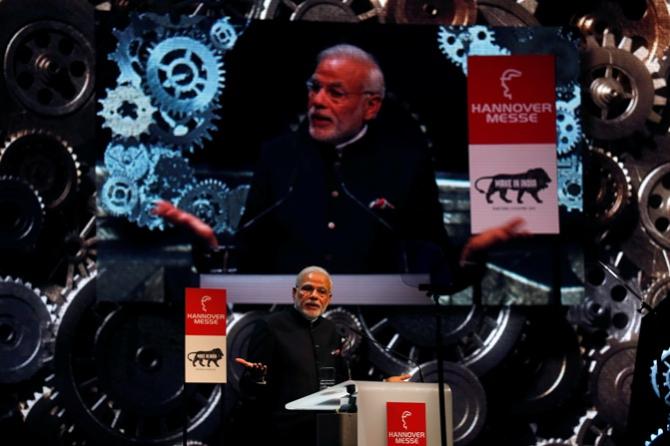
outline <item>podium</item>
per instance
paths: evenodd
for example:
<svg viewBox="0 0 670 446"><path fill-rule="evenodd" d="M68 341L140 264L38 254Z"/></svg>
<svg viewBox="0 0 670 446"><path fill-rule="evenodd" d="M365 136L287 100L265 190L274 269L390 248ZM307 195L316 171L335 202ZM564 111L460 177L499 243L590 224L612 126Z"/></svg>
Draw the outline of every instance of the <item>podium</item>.
<svg viewBox="0 0 670 446"><path fill-rule="evenodd" d="M328 416L338 418L339 434L344 441L337 442L328 434L328 444L340 444L348 446L375 446L423 444L427 446L441 446L440 431L438 385L434 383L425 383L403 382L398 383L370 381L349 380L288 403L284 406L289 410L338 411L342 405L349 401L349 394L346 387L351 384L355 385L357 410L355 414L345 413ZM412 415L412 410L405 410L395 419L394 407L403 405L398 403L419 403L419 407L425 407L425 439L407 430L407 422L420 420L421 414ZM446 418L447 446L453 446L452 396L449 387L445 385L444 391ZM394 424L400 423L398 429L387 425L387 418ZM320 438L319 446L325 445L324 439Z"/></svg>

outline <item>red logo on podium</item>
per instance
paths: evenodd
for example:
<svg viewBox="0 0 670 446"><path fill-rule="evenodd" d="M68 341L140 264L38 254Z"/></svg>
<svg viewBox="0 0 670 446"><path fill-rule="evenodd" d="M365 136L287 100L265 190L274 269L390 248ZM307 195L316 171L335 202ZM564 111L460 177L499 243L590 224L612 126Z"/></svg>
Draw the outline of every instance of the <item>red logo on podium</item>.
<svg viewBox="0 0 670 446"><path fill-rule="evenodd" d="M408 445L416 445L423 446L427 445L426 430L426 405L422 402L387 402L387 446Z"/></svg>

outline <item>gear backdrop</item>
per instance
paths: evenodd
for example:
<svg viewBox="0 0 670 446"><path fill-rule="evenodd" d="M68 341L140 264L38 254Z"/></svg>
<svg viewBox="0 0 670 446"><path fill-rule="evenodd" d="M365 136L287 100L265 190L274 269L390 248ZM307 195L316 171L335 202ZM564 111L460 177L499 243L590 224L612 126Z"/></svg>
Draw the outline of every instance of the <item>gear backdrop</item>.
<svg viewBox="0 0 670 446"><path fill-rule="evenodd" d="M566 266L585 285L586 297L562 308L469 305L453 307L442 323L446 358L444 373L455 394L455 445L530 445L658 445L670 443L668 394L670 370L667 317L654 309L664 307L670 286L670 149L668 97L670 16L665 0L608 1L460 0L433 2L406 0L235 0L199 2L159 0L0 0L2 68L0 75L0 288L0 430L23 444L87 445L170 445L180 443L185 423L190 444L223 444L230 438L240 369L232 362L228 386L181 385L181 296L171 293L190 281L190 240L147 212L155 198L171 199L211 224L225 243L234 232L243 208L252 154L247 147L216 139L220 132L235 142L230 115L246 111L226 108L227 101L243 101L225 86L234 81L235 45L241 45L251 19L280 30L286 21L307 21L305 27L345 21L361 36L371 24L407 24L406 34L432 32L434 56L457 74L466 70L464 55L536 51L534 39L523 38L526 26L574 26L580 33L581 66L559 64L557 79L579 78L579 83L558 92L558 145L561 201L568 216L584 206L586 263L568 249ZM338 307L327 313L346 333L347 356L370 379L406 371L436 382L433 316L415 309ZM467 187L443 168L455 160L436 153L447 230L456 237L467 235ZM465 138L444 128L464 128L464 122L435 123L421 113L421 105L406 92L398 92L397 107L434 147L466 144ZM491 265L482 287L493 303L543 294L533 281L512 281L502 268ZM254 101L239 132L260 139L298 122L304 104L292 97L293 113L273 122ZM236 307L229 311L229 356L243 356L254 321L276 308ZM261 86L283 92L282 64L254 75ZM516 26L514 42L491 33L493 26ZM388 35L382 46L403 49L414 41ZM653 418L628 411L633 398L634 407L654 407ZM109 262L96 265L99 244L106 243ZM233 172L220 172L210 159L239 167ZM549 51L559 56L570 49L558 44ZM425 72L426 85L434 84L432 72ZM311 66L293 67L308 74Z"/></svg>

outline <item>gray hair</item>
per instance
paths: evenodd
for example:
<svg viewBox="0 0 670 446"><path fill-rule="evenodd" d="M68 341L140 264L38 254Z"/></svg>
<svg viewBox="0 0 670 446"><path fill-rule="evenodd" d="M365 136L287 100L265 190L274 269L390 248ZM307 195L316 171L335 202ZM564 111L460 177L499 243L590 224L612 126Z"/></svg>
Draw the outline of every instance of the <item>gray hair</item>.
<svg viewBox="0 0 670 446"><path fill-rule="evenodd" d="M374 56L360 48L356 46L348 44L339 44L325 49L320 52L317 57L317 65L326 59L339 57L357 61L367 65L368 67L368 77L365 88L378 94L383 98L385 95L385 84L383 72Z"/></svg>
<svg viewBox="0 0 670 446"><path fill-rule="evenodd" d="M303 277L311 273L316 272L325 275L328 280L330 288L332 292L333 284L332 279L328 271L321 267L317 266L308 266L300 271L297 275L295 281L295 288L299 287Z"/></svg>

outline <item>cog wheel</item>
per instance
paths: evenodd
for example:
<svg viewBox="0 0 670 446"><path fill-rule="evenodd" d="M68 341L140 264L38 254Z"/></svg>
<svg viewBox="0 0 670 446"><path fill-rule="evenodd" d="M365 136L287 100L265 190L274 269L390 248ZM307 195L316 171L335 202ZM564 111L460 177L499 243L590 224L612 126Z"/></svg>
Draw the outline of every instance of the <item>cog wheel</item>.
<svg viewBox="0 0 670 446"><path fill-rule="evenodd" d="M194 147L203 147L205 140L212 140L212 134L217 128L213 121L219 117L210 110L199 113L192 113L187 115L181 116L175 113L171 113L165 110L161 110L154 114L154 122L151 127L152 134L156 136L161 143L181 149L183 151L194 152Z"/></svg>
<svg viewBox="0 0 670 446"><path fill-rule="evenodd" d="M467 445L473 442L482 431L486 423L487 403L485 390L476 375L465 366L454 363L443 361L443 379L452 391L453 441L455 445ZM422 375L424 382L438 382L438 366L437 361L431 361L411 370L412 377L410 381L418 381Z"/></svg>
<svg viewBox="0 0 670 446"><path fill-rule="evenodd" d="M142 197L141 201L146 201L145 196L152 200L157 197L174 202L180 197L185 189L189 186L195 183L194 176L194 170L189 164L188 160L182 157L180 153L161 147L150 147L150 154L151 166L141 190Z"/></svg>
<svg viewBox="0 0 670 446"><path fill-rule="evenodd" d="M299 20L323 22L346 22L351 23L369 20L375 20L381 23L385 22L385 9L380 0L305 0L298 2L288 2L281 0L270 0L262 3L256 12L257 18L264 19L276 19Z"/></svg>
<svg viewBox="0 0 670 446"><path fill-rule="evenodd" d="M577 446L617 446L612 438L613 430L611 426L600 416L596 410L588 410L586 414L580 418L579 424L575 428L575 433L571 441Z"/></svg>
<svg viewBox="0 0 670 446"><path fill-rule="evenodd" d="M55 351L55 386L62 396L63 405L89 439L96 438L96 443L126 446L141 444L169 444L178 441L182 436L184 416L188 418L187 435L194 439L202 439L210 435L220 419L219 408L222 387L211 384L183 386L183 376L174 372L182 367L184 355L179 311L167 305L149 302L124 304L96 301L96 275L89 278L75 281L75 287L68 292L60 312Z"/></svg>
<svg viewBox="0 0 670 446"><path fill-rule="evenodd" d="M10 136L0 151L0 172L23 179L32 185L43 199L45 207L49 209L54 209L70 200L77 191L81 175L80 166L72 147L65 141L59 137L49 132L41 130L25 130Z"/></svg>
<svg viewBox="0 0 670 446"><path fill-rule="evenodd" d="M645 442L645 446L666 446L670 440L670 434L668 434L670 428L666 426L666 430L659 428L656 432L651 434L649 440Z"/></svg>
<svg viewBox="0 0 670 446"><path fill-rule="evenodd" d="M387 16L396 23L405 24L455 25L453 26L466 25L472 25L475 23L477 14L477 6L475 0L457 0L452 2L436 3L426 1L396 0L390 0L386 6L387 10Z"/></svg>
<svg viewBox="0 0 670 446"><path fill-rule="evenodd" d="M0 248L9 250L26 249L32 248L37 241L42 230L44 215L44 206L40 196L31 185L21 179L8 176L0 176L0 207L3 211L0 215Z"/></svg>
<svg viewBox="0 0 670 446"><path fill-rule="evenodd" d="M189 213L193 214L202 220L210 226L216 234L220 234L224 232L229 232L227 208L226 204L228 195L230 190L226 184L213 179L205 179L184 190L183 194L179 200L177 206Z"/></svg>
<svg viewBox="0 0 670 446"><path fill-rule="evenodd" d="M569 318L574 324L591 333L595 332L606 333L608 337L620 341L625 341L633 339L639 331L641 320L641 315L637 310L639 306L638 298L629 290L631 285L624 283L614 268L610 266L605 267L601 264L593 264L588 267L586 277L586 296L583 302L569 309Z"/></svg>
<svg viewBox="0 0 670 446"><path fill-rule="evenodd" d="M236 393L240 393L240 382L245 369L244 367L233 360L237 357L247 358L248 345L257 322L267 316L266 312L257 310L253 310L242 313L235 313L231 323L228 325L226 338L228 355L227 363L228 371L228 384L232 386Z"/></svg>
<svg viewBox="0 0 670 446"><path fill-rule="evenodd" d="M628 170L624 165L615 155L599 147L590 146L587 155L587 167L589 174L586 178L587 206L590 216L600 227L610 226L620 217L630 203L632 196L632 185Z"/></svg>
<svg viewBox="0 0 670 446"><path fill-rule="evenodd" d="M209 37L212 44L217 50L226 51L232 49L237 41L238 35L234 27L230 22L228 17L222 17L213 24L210 30Z"/></svg>
<svg viewBox="0 0 670 446"><path fill-rule="evenodd" d="M527 10L524 7L513 0L477 0L477 9L478 13L489 26L540 26L539 21Z"/></svg>
<svg viewBox="0 0 670 446"><path fill-rule="evenodd" d="M146 77L147 89L159 104L161 108L175 113L186 114L208 110L217 102L223 86L225 73L221 59L218 53L206 44L192 37L178 35L165 38L151 48L147 62Z"/></svg>
<svg viewBox="0 0 670 446"><path fill-rule="evenodd" d="M467 60L468 56L479 55L509 55L510 51L495 44L495 31L485 26L478 25L465 28L446 26L441 26L438 31L438 44L444 55L456 65L462 68L463 72L467 75Z"/></svg>
<svg viewBox="0 0 670 446"><path fill-rule="evenodd" d="M644 302L652 308L655 308L662 301L667 298L670 293L670 274L665 273L654 279L650 286L644 291Z"/></svg>
<svg viewBox="0 0 670 446"><path fill-rule="evenodd" d="M131 216L131 220L137 223L141 227L145 227L151 230L157 229L162 231L165 227L165 223L163 218L154 214L152 212L156 202L162 198L155 196L150 196L142 195L140 206L139 205L137 215Z"/></svg>
<svg viewBox="0 0 670 446"><path fill-rule="evenodd" d="M42 295L40 290L33 288L30 283L25 283L20 279L6 277L0 280L0 346L0 384L16 383L30 379L40 370L52 353L53 335L53 328L52 309L46 297Z"/></svg>
<svg viewBox="0 0 670 446"><path fill-rule="evenodd" d="M670 348L662 351L660 358L654 360L651 367L650 380L653 390L657 397L663 400L666 405L670 406Z"/></svg>
<svg viewBox="0 0 670 446"><path fill-rule="evenodd" d="M632 52L632 40L624 36L617 46L613 33L606 29L600 44L591 35L587 39L587 46L583 64L583 82L589 92L584 103L585 119L590 136L604 140L612 140L630 136L636 131L646 132L645 122L658 124L662 120L658 107L665 107L668 98L662 95L661 90L666 87L666 80L658 76L659 62L653 58L644 62L648 52L643 46Z"/></svg>
<svg viewBox="0 0 670 446"><path fill-rule="evenodd" d="M559 204L563 206L570 212L575 211L580 212L583 208L583 191L582 164L577 156L574 154L557 160L558 174L558 190Z"/></svg>
<svg viewBox="0 0 670 446"><path fill-rule="evenodd" d="M346 358L350 358L354 356L362 340L362 327L360 322L354 314L347 310L338 307L327 311L323 316L336 324L338 331L344 340L342 347L342 356Z"/></svg>
<svg viewBox="0 0 670 446"><path fill-rule="evenodd" d="M638 191L638 198L640 214L640 222L644 230L651 238L655 242L664 249L670 249L670 202L668 199L670 196L670 163L666 163L657 167L650 172L642 179Z"/></svg>
<svg viewBox="0 0 670 446"><path fill-rule="evenodd" d="M137 181L143 178L149 171L151 167L151 162L147 147L142 144L132 145L127 145L113 142L108 145L104 155L104 164L110 176L115 177L124 177L133 181Z"/></svg>
<svg viewBox="0 0 670 446"><path fill-rule="evenodd" d="M118 42L115 51L108 55L108 59L116 64L119 70L119 75L116 82L120 85L128 84L141 89L142 81L146 67L146 47L157 38L156 28L147 18L147 14L130 14L130 23L124 30L113 29L112 32Z"/></svg>
<svg viewBox="0 0 670 446"><path fill-rule="evenodd" d="M93 46L82 33L73 26L59 21L45 20L27 24L14 35L7 47L4 60L4 75L11 94L30 111L49 116L62 116L78 110L86 103L93 93L95 56Z"/></svg>
<svg viewBox="0 0 670 446"><path fill-rule="evenodd" d="M150 13L144 13L141 17L148 19L155 25L171 31L181 31L196 28L203 24L206 20L206 16L195 14L180 14L178 15L166 13L162 14Z"/></svg>
<svg viewBox="0 0 670 446"><path fill-rule="evenodd" d="M618 432L625 432L626 428L631 397L631 387L634 373L637 348L637 339L624 342L610 342L599 351L591 351L588 356L591 362L589 369L591 373L590 380L590 389L595 407L602 418Z"/></svg>
<svg viewBox="0 0 670 446"><path fill-rule="evenodd" d="M587 12L582 15L578 15L571 21L586 35L590 35L601 39L603 30L608 30L620 38L626 35L641 42L648 52L647 58L662 58L666 49L670 44L670 15L665 1L661 0L647 0L638 3L646 4L645 10L633 17L623 11L621 3L601 0L589 3Z"/></svg>
<svg viewBox="0 0 670 446"><path fill-rule="evenodd" d="M98 113L104 120L102 126L110 129L113 135L123 138L139 138L140 134L148 133L150 124L152 123L152 114L157 110L151 103L150 99L137 87L130 84L116 86L114 90L106 89L107 97L99 101L103 109Z"/></svg>
<svg viewBox="0 0 670 446"><path fill-rule="evenodd" d="M28 444L46 444L56 446L86 446L86 440L82 438L73 422L69 418L58 399L58 393L54 388L43 387L41 392L35 392L32 398L22 404L22 412L26 428Z"/></svg>
<svg viewBox="0 0 670 446"><path fill-rule="evenodd" d="M472 305L472 307L452 307L448 315L444 315L442 322L445 359L462 364L478 375L482 375L499 363L512 349L521 334L525 319L515 308ZM358 317L361 322L366 338L372 341L368 343L368 351L370 362L386 376L404 373L420 362L425 362L435 359L435 320L434 309L405 307L401 308L379 310L360 307Z"/></svg>
<svg viewBox="0 0 670 446"><path fill-rule="evenodd" d="M572 93L571 98L567 100L559 98L556 103L557 137L557 151L559 155L565 155L574 150L582 138L582 133L581 122L579 116L579 112L581 101L580 90L579 85L575 84L571 87Z"/></svg>
<svg viewBox="0 0 670 446"><path fill-rule="evenodd" d="M109 176L103 185L101 193L101 201L103 208L112 215L117 216L129 216L133 214L140 200L139 193L139 189L134 181L126 177L120 176Z"/></svg>

